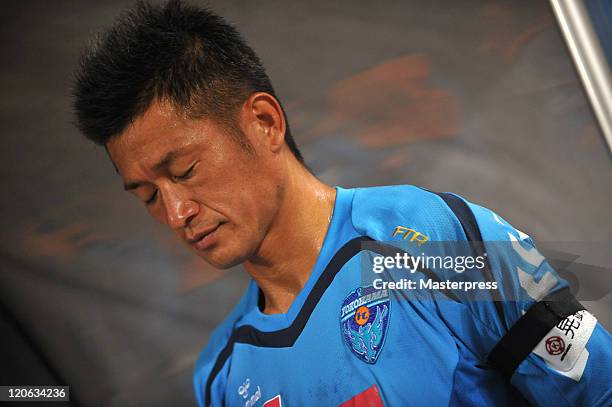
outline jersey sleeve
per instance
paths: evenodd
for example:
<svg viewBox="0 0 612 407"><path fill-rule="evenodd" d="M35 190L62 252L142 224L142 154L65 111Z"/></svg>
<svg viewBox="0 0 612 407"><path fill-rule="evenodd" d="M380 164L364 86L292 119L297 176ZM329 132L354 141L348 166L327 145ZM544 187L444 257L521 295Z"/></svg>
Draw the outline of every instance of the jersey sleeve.
<svg viewBox="0 0 612 407"><path fill-rule="evenodd" d="M532 404L542 406L612 406L612 337L588 310L579 312L563 320L546 335L514 372L511 382ZM471 304L470 309L486 324L493 335L500 337L522 317L528 309L547 295L567 287L567 282L560 277L547 260L537 249L532 239L524 233L516 229L492 211L474 204L468 203L475 218L488 254L492 274L500 286L502 316L491 303L484 305Z"/></svg>

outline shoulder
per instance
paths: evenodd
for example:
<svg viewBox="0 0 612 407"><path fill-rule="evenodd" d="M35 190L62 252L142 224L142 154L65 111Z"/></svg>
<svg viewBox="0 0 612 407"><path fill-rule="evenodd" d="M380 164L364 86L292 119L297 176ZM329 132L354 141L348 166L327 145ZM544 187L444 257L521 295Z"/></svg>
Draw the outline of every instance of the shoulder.
<svg viewBox="0 0 612 407"><path fill-rule="evenodd" d="M204 405L205 390L208 379L211 374L220 355L223 350L228 344L235 327L240 320L251 308L256 301L256 287L252 281L245 293L229 315L215 328L207 344L200 354L196 362L193 374L193 383L197 402L200 406Z"/></svg>
<svg viewBox="0 0 612 407"><path fill-rule="evenodd" d="M453 211L444 200L440 194L413 185L398 185L366 188L357 188L354 193L352 212L352 221L355 228L359 232L379 241L392 240L397 237L412 239L405 234L422 234L430 241L438 241L465 240L461 224Z"/></svg>
<svg viewBox="0 0 612 407"><path fill-rule="evenodd" d="M528 239L527 235L519 231L491 210L476 204L457 194L449 192L436 192L412 185L397 185L355 189L352 210L352 221L356 230L377 240L391 240L395 237L405 238L407 233L421 233L426 235L429 241L456 241L470 239L471 236L466 236L467 229L477 227L483 240L502 241L514 240L515 236L520 240Z"/></svg>

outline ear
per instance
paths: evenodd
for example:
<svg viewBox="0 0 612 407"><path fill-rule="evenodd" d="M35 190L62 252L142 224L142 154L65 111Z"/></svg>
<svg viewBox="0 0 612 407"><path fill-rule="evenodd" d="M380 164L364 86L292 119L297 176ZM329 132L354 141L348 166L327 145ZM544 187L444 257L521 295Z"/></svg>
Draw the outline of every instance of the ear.
<svg viewBox="0 0 612 407"><path fill-rule="evenodd" d="M263 143L264 147L275 153L279 153L283 145L286 127L283 111L281 105L275 97L265 92L257 92L250 95L243 105L243 127L248 133L252 140L257 140L258 143Z"/></svg>

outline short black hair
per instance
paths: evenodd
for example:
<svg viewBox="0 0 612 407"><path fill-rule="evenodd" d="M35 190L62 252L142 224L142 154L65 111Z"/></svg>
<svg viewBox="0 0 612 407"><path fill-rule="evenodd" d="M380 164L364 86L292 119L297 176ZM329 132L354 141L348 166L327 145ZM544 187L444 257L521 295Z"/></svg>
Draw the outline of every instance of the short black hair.
<svg viewBox="0 0 612 407"><path fill-rule="evenodd" d="M114 25L100 34L91 42L82 56L75 74L75 86L73 90L76 125L87 138L100 145L105 145L110 138L121 133L156 100L167 101L193 118L209 116L236 130L236 109L254 92L266 92L276 97L272 84L259 58L234 27L207 8L185 4L178 0L172 0L163 5L152 5L141 0L121 15ZM303 163L303 158L291 134L286 115L283 108L286 126L285 141L296 158ZM243 145L247 140L238 140Z"/></svg>

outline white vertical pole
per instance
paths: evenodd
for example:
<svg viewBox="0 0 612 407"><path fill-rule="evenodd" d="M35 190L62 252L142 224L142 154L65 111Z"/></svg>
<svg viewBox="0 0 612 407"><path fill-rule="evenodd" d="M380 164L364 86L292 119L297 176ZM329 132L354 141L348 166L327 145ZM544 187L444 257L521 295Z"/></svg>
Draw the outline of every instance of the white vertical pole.
<svg viewBox="0 0 612 407"><path fill-rule="evenodd" d="M607 62L596 34L592 26L588 13L582 0L550 0L559 25L571 54L596 116L609 148L612 153L612 80L611 69Z"/></svg>

